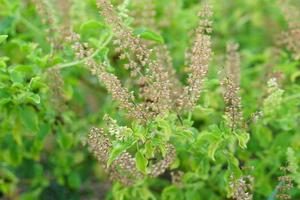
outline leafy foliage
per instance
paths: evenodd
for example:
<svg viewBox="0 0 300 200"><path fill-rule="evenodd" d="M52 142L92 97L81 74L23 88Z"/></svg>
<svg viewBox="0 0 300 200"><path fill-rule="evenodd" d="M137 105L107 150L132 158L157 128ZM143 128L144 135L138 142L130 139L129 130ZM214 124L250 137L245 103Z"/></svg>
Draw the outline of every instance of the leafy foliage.
<svg viewBox="0 0 300 200"><path fill-rule="evenodd" d="M245 177L253 177L254 181L251 190L254 199L277 199L282 182L276 179L283 175L279 168L286 165L295 186L286 192L294 200L300 199L300 133L299 129L300 119L300 73L297 47L299 28L295 24L300 22L300 18L287 16L286 5L296 8L300 6L298 2L260 0L226 1L226 5L216 0L209 1L213 6L212 58L203 61L210 61L207 77L202 80L201 93L194 110L183 110L176 103L185 92L173 93L167 98L172 105L170 109L152 109L153 113L142 120L127 115L129 109L121 109L124 102L134 106L141 105L141 112L147 112L143 108L154 105L152 96L159 94L153 92L148 99L142 96L141 83L125 67L127 60L119 59L122 54L117 49L114 38L118 36L115 29L99 11L94 0L86 1L75 0L61 1L0 0L0 198L9 199L154 199L170 200L175 199L225 199L236 198L236 189ZM196 71L184 57L191 58L193 44L204 45L201 34L210 32L210 22L202 21L203 29L197 29L199 18L197 14L205 3L192 0L124 0L113 0L115 14L122 23L120 27L132 32L132 38L138 38L146 48L163 50L157 55L152 55L139 73L150 75L147 66L162 56L167 57L162 63L169 71L171 83L175 78L174 86L189 85L191 76L187 78L186 71ZM110 93L106 82L97 76L98 71L93 71L88 67L92 60L98 68L105 69L106 78L114 76L125 89L121 91L136 98L136 103L131 103L131 98L115 101L120 92ZM232 58L225 61L226 45L234 40L240 47L234 55L240 55L240 84L236 84L235 77L226 76L227 63L234 65ZM227 113L233 99L240 101L238 108L241 118L238 126L232 126L232 118ZM101 127L101 134L92 147L88 133L92 127ZM228 86L234 86L234 98L223 101L224 93ZM74 42L68 33L70 28L78 41ZM152 80L159 82L164 76L151 76ZM200 31L200 43L192 43ZM152 91L161 91L164 87L153 87ZM285 41L277 38L284 31ZM202 64L203 60L194 59L195 63ZM158 95L157 99L164 100L166 96ZM224 80L229 80L227 87L223 85ZM109 83L119 86L115 80ZM133 51L128 47L124 53ZM247 172L246 167L254 168ZM104 154L107 158L99 160ZM81 44L79 51L75 47ZM126 37L119 44L124 44Z"/></svg>

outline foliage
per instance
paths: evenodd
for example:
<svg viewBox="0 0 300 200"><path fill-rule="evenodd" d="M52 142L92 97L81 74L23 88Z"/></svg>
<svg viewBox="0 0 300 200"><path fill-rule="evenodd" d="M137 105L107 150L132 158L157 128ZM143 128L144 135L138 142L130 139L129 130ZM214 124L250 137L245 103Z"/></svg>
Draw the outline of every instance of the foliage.
<svg viewBox="0 0 300 200"><path fill-rule="evenodd" d="M209 1L213 7L212 34L207 30L211 27L200 17L200 29L198 12L205 6L204 1L184 0L124 0L113 0L115 14L122 24L117 27L134 38L139 38L147 53L147 49L162 50L159 54L149 56L150 61L134 76L132 68L126 69L127 62L139 60L133 52L136 42L124 50L126 58L122 59L122 52L116 50L127 42L125 36L118 42L118 29L103 16L104 11L98 8L95 0L84 1L76 0L60 1L0 0L0 198L9 199L158 199L166 200L179 199L225 199L236 198L236 190L249 177L253 178L253 186L246 189L253 195L253 199L277 199L282 182L276 178L285 175L292 177L294 185L287 193L293 199L300 199L300 133L299 129L300 119L300 74L297 44L299 27L290 25L300 21L299 16L290 21L285 10L286 3L295 8L300 6L298 2L259 0L227 0L225 5L216 0ZM154 84L166 78L146 68L157 60L158 66L160 55L165 58L162 67L171 63L170 78L179 78L174 84L189 86L193 78L200 96L192 110L188 104L175 104L186 94L184 89L166 96L162 96L165 85L155 84L147 99L139 77L151 77ZM211 53L200 47L207 35L212 35L212 59L193 58L197 52ZM187 75L197 73L197 66L193 68L193 63L200 64L210 62L208 71L197 76ZM227 71L230 66L240 67L240 77ZM239 49L228 50L228 44L239 43ZM155 96L160 103L160 109L155 110L153 100ZM288 174L283 174L279 169L284 166L289 167ZM229 108L233 109L237 118L233 119ZM141 112L128 115L134 109ZM287 34L282 36L278 37L284 30ZM172 105L165 109L165 103ZM198 87L199 76L202 82ZM168 49L169 57L164 54ZM207 49L211 43L205 43ZM133 95L135 102L130 102Z"/></svg>

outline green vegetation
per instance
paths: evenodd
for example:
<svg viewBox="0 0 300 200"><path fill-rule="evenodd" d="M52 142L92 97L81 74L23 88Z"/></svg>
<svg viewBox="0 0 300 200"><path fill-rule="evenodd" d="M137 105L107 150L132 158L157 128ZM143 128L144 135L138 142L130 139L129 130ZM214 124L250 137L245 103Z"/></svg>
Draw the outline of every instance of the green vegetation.
<svg viewBox="0 0 300 200"><path fill-rule="evenodd" d="M251 200L300 199L300 10L300 3L295 0L111 0L0 0L0 199L91 199L142 200L216 200L224 199Z"/></svg>

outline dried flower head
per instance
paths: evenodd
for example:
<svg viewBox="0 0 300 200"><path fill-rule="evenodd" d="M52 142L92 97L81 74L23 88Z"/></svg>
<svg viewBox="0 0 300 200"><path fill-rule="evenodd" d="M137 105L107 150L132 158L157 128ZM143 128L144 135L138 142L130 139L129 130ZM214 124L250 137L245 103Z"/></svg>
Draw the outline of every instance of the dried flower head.
<svg viewBox="0 0 300 200"><path fill-rule="evenodd" d="M171 89L172 87L171 85L169 72L164 64L161 60L157 60L159 61L152 62L150 68L149 67L149 72L146 77L146 79L150 81L150 83L145 85L142 89L142 95L145 100L145 105L148 109L150 112L154 114L154 116L162 114L162 115L166 113L167 111L171 109L172 105ZM157 50L156 56L159 57L159 53Z"/></svg>
<svg viewBox="0 0 300 200"><path fill-rule="evenodd" d="M162 160L155 164L151 166L149 171L149 175L153 177L156 177L164 173L166 169L170 166L171 162L172 164L176 158L176 150L174 146L170 144L167 144L166 149L167 147L167 152L166 156Z"/></svg>
<svg viewBox="0 0 300 200"><path fill-rule="evenodd" d="M104 133L103 129L92 128L89 134L88 138L88 142L90 149L94 154L104 170L108 173L110 178L113 180L121 181L120 182L125 185L130 185L134 183L138 180L146 176L137 170L136 166L136 160L128 152L124 152L113 161L111 165L107 165L109 158L110 152L112 148L112 144L111 140L108 135ZM156 177L165 172L165 171L169 166L175 159L176 155L175 148L171 144L167 144L167 155L161 161L157 163L152 165L147 174L153 177Z"/></svg>
<svg viewBox="0 0 300 200"><path fill-rule="evenodd" d="M101 14L104 18L107 24L111 26L116 39L114 40L113 45L117 46L116 51L120 53L120 58L124 58L128 59L129 63L125 67L131 70L131 76L135 77L143 74L143 68L150 62L149 58L151 53L144 44L141 44L140 39L133 36L132 30L123 24L122 20L117 14L114 9L113 5L107 0L98 0L97 3L98 8L101 10Z"/></svg>
<svg viewBox="0 0 300 200"><path fill-rule="evenodd" d="M94 154L104 170L108 173L111 179L119 181L125 185L129 185L133 184L136 180L141 178L142 174L136 169L135 161L129 153L127 152L122 153L119 157L115 159L109 167L107 164L109 157L109 153L112 147L112 144L109 138L102 129L92 128L89 135L88 142L90 149Z"/></svg>
<svg viewBox="0 0 300 200"><path fill-rule="evenodd" d="M300 13L297 7L291 4L290 0L278 0L278 5L284 15L286 22L287 20L288 26L288 30L282 33L281 37L277 40L278 43L286 46L286 47L292 54L294 59L298 60L299 58L300 60L300 23L298 20L300 16Z"/></svg>
<svg viewBox="0 0 300 200"><path fill-rule="evenodd" d="M178 187L182 187L182 178L184 174L182 171L172 171L171 174L172 184L176 185Z"/></svg>
<svg viewBox="0 0 300 200"><path fill-rule="evenodd" d="M181 110L192 110L196 104L200 96L201 91L204 79L208 73L208 69L211 58L212 53L211 46L211 37L210 35L212 31L212 20L211 22L212 10L209 5L205 5L203 9L199 14L200 18L199 26L196 31L196 36L193 48L192 47L191 58L189 69L190 72L188 80L188 86L185 87L183 92L179 99L178 103Z"/></svg>
<svg viewBox="0 0 300 200"><path fill-rule="evenodd" d="M293 181L292 177L287 174L291 171L290 170L289 167L281 167L280 170L285 174L283 175L278 177L279 184L278 185L276 188L276 189L278 192L276 196L277 199L286 200L292 199L291 198L291 197L288 193L293 187Z"/></svg>
<svg viewBox="0 0 300 200"><path fill-rule="evenodd" d="M46 25L46 31L47 35L46 36L47 41L52 47L53 48L52 53L60 49L62 49L62 45L64 37L65 30L62 27L64 26L60 26L58 22L57 15L55 12L55 8L53 8L53 6L49 1L43 0L32 0L33 4L35 4L38 13L41 18L43 24Z"/></svg>
<svg viewBox="0 0 300 200"><path fill-rule="evenodd" d="M230 186L233 191L233 199L238 200L252 200L253 198L253 187L254 179L253 177L249 175L243 176L235 180L233 175L231 175L231 179Z"/></svg>
<svg viewBox="0 0 300 200"><path fill-rule="evenodd" d="M118 16L109 0L97 0L97 6L101 9L101 13L106 21L111 26L116 39L112 42L117 46L116 51L120 54L119 59L127 59L128 63L125 68L130 69L132 77L139 77L138 82L140 89L140 93L141 103L137 105L134 101L135 97L124 88L122 88L119 80L112 74L105 71L104 63L100 65L90 58L94 51L86 45L82 44L78 35L74 34L69 37L73 44L73 49L76 53L77 58L86 60L85 64L92 73L97 75L100 80L103 81L108 90L112 93L113 97L121 102L120 107L130 111L131 115L144 120L145 121L158 115L163 115L170 110L174 109L183 111L186 109L191 110L195 105L200 95L200 91L204 78L208 71L208 66L211 55L211 41L210 37L211 29L211 21L209 20L212 14L211 9L208 5L204 6L203 12L199 14L201 18L196 34L196 39L192 53L190 69L191 73L188 81L189 85L182 89L179 82L176 77L172 62L166 47L162 46L150 48L140 38L133 35L132 30L123 23L122 17Z"/></svg>
<svg viewBox="0 0 300 200"><path fill-rule="evenodd" d="M156 29L155 20L156 13L155 8L154 0L132 0L132 6L133 8L131 12L131 15L134 20L133 21L133 25L137 27L145 27L150 28L154 30Z"/></svg>
<svg viewBox="0 0 300 200"><path fill-rule="evenodd" d="M57 6L60 12L62 20L62 22L64 25L65 26L69 26L70 24L70 11L72 4L71 6L71 1L69 0L65 0L63 1L59 0L55 0L55 4L57 4Z"/></svg>
<svg viewBox="0 0 300 200"><path fill-rule="evenodd" d="M240 82L239 84L240 78L239 71L240 65L240 61L239 56L237 50L238 46L236 44L232 44L230 43L227 48L227 57L224 77L221 83L224 89L223 98L225 102L226 107L225 109L225 113L229 121L229 125L231 129L233 132L236 128L240 128L242 126L243 118L241 103L241 98L239 93L240 91Z"/></svg>
<svg viewBox="0 0 300 200"><path fill-rule="evenodd" d="M176 101L174 101L174 100L179 98L181 94L182 88L183 90L182 85L177 76L173 65L173 61L167 46L166 45L162 45L158 47L158 53L157 57L159 65L164 66L165 70L167 71L168 77L168 82L170 90L170 97L169 101L170 107L174 110L176 110Z"/></svg>
<svg viewBox="0 0 300 200"><path fill-rule="evenodd" d="M240 85L240 70L241 60L239 52L238 53L239 45L236 43L228 43L227 46L227 57L225 65L225 72L227 76L231 76L236 85Z"/></svg>
<svg viewBox="0 0 300 200"><path fill-rule="evenodd" d="M156 58L158 54L158 52L156 48L149 49L147 45L138 37L134 37L131 29L124 25L121 19L116 13L114 9L112 4L107 0L98 0L97 3L98 6L107 23L112 26L112 29L115 35L114 45L117 45L116 51L120 53L120 58L124 58L128 60L128 64L125 65L125 68L130 69L132 77L136 77L139 76L139 82L141 86L141 96L144 100L144 106L147 110L149 112L148 116L155 116L159 114L163 114L171 107L170 102L170 83L169 79L168 70L158 62Z"/></svg>
<svg viewBox="0 0 300 200"><path fill-rule="evenodd" d="M105 63L98 64L92 57L94 50L86 43L82 43L80 40L80 36L72 31L69 36L65 39L72 43L72 48L74 51L77 59L85 59L85 64L86 68L91 71L91 73L97 76L100 81L104 84L108 92L112 94L113 99L119 101L119 107L127 111L130 117L137 119L144 122L148 119L146 118L145 110L141 104L136 104L134 95L127 90L127 89L123 87L119 79L113 74L106 71Z"/></svg>
<svg viewBox="0 0 300 200"><path fill-rule="evenodd" d="M134 98L133 94L129 92L126 88L122 87L120 80L114 75L110 73L106 72L102 72L102 73L98 75L99 80L100 80L104 83L106 88L112 95L113 99L114 99L120 102L120 108L128 111L129 115L137 119L142 120L146 120L145 117L143 109L141 106L134 103Z"/></svg>
<svg viewBox="0 0 300 200"><path fill-rule="evenodd" d="M115 180L119 180L122 184L127 185L131 185L144 176L142 173L137 170L136 166L136 162L134 158L127 152L123 152L112 164L110 170L110 175L111 179Z"/></svg>
<svg viewBox="0 0 300 200"><path fill-rule="evenodd" d="M106 164L108 160L109 156L109 152L112 146L112 145L108 137L104 132L103 129L93 128L92 128L88 136L88 142L90 151L92 151L103 168L106 169Z"/></svg>

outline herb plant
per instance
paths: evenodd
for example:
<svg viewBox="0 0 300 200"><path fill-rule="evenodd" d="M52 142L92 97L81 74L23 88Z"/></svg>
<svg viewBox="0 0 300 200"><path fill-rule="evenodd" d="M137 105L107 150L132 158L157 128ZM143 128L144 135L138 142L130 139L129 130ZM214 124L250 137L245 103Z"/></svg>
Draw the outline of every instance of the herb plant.
<svg viewBox="0 0 300 200"><path fill-rule="evenodd" d="M300 49L300 4L291 0L198 1L190 0L87 0L0 0L0 199L58 199L175 200L215 200L224 199L251 200L300 199L300 103L300 73L299 69Z"/></svg>

